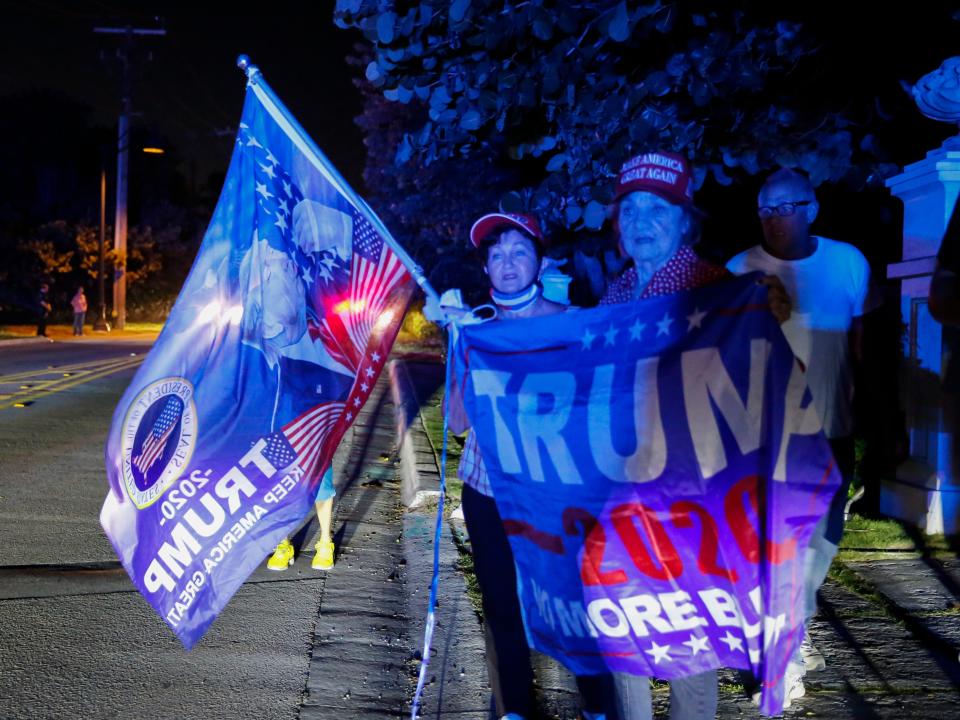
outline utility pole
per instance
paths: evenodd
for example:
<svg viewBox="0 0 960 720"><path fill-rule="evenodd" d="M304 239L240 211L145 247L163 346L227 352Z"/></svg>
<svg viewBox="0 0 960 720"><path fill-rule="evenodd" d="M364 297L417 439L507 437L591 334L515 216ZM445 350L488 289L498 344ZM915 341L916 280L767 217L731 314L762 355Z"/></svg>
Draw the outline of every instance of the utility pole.
<svg viewBox="0 0 960 720"><path fill-rule="evenodd" d="M100 185L100 220L98 270L98 304L97 315L93 324L93 331L109 332L110 328L106 320L106 314L104 272L105 231L106 219L106 169L102 167Z"/></svg>
<svg viewBox="0 0 960 720"><path fill-rule="evenodd" d="M127 209L130 123L132 112L132 96L134 49L134 43L137 36L157 35L162 36L167 32L162 29L127 27L94 27L94 33L122 35L123 38L117 50L117 57L121 66L121 110L118 123L116 207L114 231L114 248L116 255L116 263L113 288L113 307L116 318L115 328L122 330L125 326L126 310Z"/></svg>

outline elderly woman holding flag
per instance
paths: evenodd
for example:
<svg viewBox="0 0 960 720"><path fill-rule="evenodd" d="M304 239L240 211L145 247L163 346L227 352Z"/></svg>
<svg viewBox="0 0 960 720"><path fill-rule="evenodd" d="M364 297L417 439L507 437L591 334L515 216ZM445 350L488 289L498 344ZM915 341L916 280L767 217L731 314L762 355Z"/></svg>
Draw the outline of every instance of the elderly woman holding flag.
<svg viewBox="0 0 960 720"><path fill-rule="evenodd" d="M698 235L699 212L693 204L693 180L690 165L684 156L670 152L649 152L632 157L622 166L616 182L612 221L620 252L632 262L621 276L611 282L599 304L604 305L630 302L697 288L732 277L725 268L700 258L692 247ZM716 716L718 698L716 670L670 681L670 720L707 720ZM620 717L632 720L648 720L653 717L649 678L614 672L614 680L617 710ZM781 323L790 317L790 303L781 284L774 278L765 278L760 281L770 286L769 301L771 310Z"/></svg>
<svg viewBox="0 0 960 720"><path fill-rule="evenodd" d="M462 506L473 554L475 572L483 596L484 630L487 666L497 717L509 720L521 720L535 715L532 700L533 675L517 590L517 581L512 550L496 504L473 430L467 436L458 472L463 482ZM537 221L532 215L493 212L478 219L471 228L470 241L479 253L483 270L490 280L490 293L498 320L544 317L566 311L566 306L546 299L539 281L546 264L544 253L546 241ZM586 708L582 715L587 720L603 719L601 679L581 676L577 681ZM441 321L467 313L457 298L449 304L425 308L429 318ZM451 429L458 433L468 430L469 424L460 397L453 397L449 403ZM441 304L457 292L449 290L441 300Z"/></svg>

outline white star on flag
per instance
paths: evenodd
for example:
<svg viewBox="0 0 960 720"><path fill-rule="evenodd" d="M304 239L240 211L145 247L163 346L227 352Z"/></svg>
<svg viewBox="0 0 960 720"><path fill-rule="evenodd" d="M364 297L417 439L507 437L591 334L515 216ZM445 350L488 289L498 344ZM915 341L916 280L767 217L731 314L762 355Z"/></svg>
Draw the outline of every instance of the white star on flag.
<svg viewBox="0 0 960 720"><path fill-rule="evenodd" d="M670 335L670 326L673 322L673 318L668 315L670 314L665 313L664 318L656 323L658 328L657 335L658 336L662 334L665 335Z"/></svg>
<svg viewBox="0 0 960 720"><path fill-rule="evenodd" d="M585 330L581 340L583 344L583 349L590 349L593 341L597 336L591 333L588 328Z"/></svg>
<svg viewBox="0 0 960 720"><path fill-rule="evenodd" d="M688 332L695 328L701 328L701 324L707 313L696 308L692 314L687 316L688 323Z"/></svg>
<svg viewBox="0 0 960 720"><path fill-rule="evenodd" d="M365 374L369 377L373 377L375 373L373 369L369 367L365 370Z"/></svg>
<svg viewBox="0 0 960 720"><path fill-rule="evenodd" d="M603 333L605 340L604 345L614 346L615 344L614 340L618 332L611 324L607 331Z"/></svg>
<svg viewBox="0 0 960 720"><path fill-rule="evenodd" d="M669 661L671 659L669 653L670 645L660 646L654 640L650 649L647 649L645 652L653 657L655 666L662 660L665 659Z"/></svg>
<svg viewBox="0 0 960 720"><path fill-rule="evenodd" d="M728 630L723 638L720 638L720 641L726 643L729 647L731 651L736 650L744 653L743 643L742 639L735 636Z"/></svg>
<svg viewBox="0 0 960 720"><path fill-rule="evenodd" d="M265 174L272 179L275 179L275 173L273 165L267 165L260 163L258 163L262 169Z"/></svg>
<svg viewBox="0 0 960 720"><path fill-rule="evenodd" d="M347 412L345 416L347 421L352 421L353 417L353 414L349 412Z"/></svg>
<svg viewBox="0 0 960 720"><path fill-rule="evenodd" d="M379 353L375 352L374 352L371 357L374 362L379 362L381 357Z"/></svg>
<svg viewBox="0 0 960 720"><path fill-rule="evenodd" d="M643 330L646 326L646 324L639 321L639 319L636 319L633 325L629 329L631 340L640 340Z"/></svg>
<svg viewBox="0 0 960 720"><path fill-rule="evenodd" d="M280 211L285 215L289 215L289 208L286 199L282 199L278 204Z"/></svg>
<svg viewBox="0 0 960 720"><path fill-rule="evenodd" d="M363 382L360 386L362 391L365 392L367 392L369 388L368 384L364 383Z"/></svg>
<svg viewBox="0 0 960 720"><path fill-rule="evenodd" d="M698 637L692 634L691 634L689 640L681 643L690 647L693 654L695 657L700 651L709 652L708 638L706 636Z"/></svg>
<svg viewBox="0 0 960 720"><path fill-rule="evenodd" d="M274 195L269 192L266 185L258 182L256 185L256 192L262 195L264 199L268 199Z"/></svg>
<svg viewBox="0 0 960 720"><path fill-rule="evenodd" d="M271 167L277 165L278 163L277 159L275 158L269 150L267 150L267 159L268 161L271 165ZM273 177L272 174L271 177Z"/></svg>
<svg viewBox="0 0 960 720"><path fill-rule="evenodd" d="M257 142L256 138L251 135L248 139L247 142L247 146L254 147L262 147L258 141Z"/></svg>
<svg viewBox="0 0 960 720"><path fill-rule="evenodd" d="M355 407L359 408L361 404L361 401L359 397L355 397L354 401L353 403Z"/></svg>
<svg viewBox="0 0 960 720"><path fill-rule="evenodd" d="M283 231L287 229L287 224L284 215L279 212L276 214L277 220L274 224Z"/></svg>
<svg viewBox="0 0 960 720"><path fill-rule="evenodd" d="M284 180L283 182L283 186L285 194L289 197L293 196L291 184Z"/></svg>

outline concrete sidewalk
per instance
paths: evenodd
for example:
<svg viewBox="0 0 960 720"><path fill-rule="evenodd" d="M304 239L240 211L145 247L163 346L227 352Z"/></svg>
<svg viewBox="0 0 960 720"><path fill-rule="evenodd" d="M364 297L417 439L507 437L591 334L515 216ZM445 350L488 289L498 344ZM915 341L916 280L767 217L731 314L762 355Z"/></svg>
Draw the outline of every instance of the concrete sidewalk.
<svg viewBox="0 0 960 720"><path fill-rule="evenodd" d="M338 494L334 527L338 552L335 568L325 578L300 718L382 718L408 715L417 679L432 568L435 504L408 511L401 505L396 410L384 374L372 396L345 437L334 463ZM441 548L441 593L422 717L486 718L489 696L483 666L483 645L478 621L468 601L462 576L455 569L457 554L449 528L445 528Z"/></svg>

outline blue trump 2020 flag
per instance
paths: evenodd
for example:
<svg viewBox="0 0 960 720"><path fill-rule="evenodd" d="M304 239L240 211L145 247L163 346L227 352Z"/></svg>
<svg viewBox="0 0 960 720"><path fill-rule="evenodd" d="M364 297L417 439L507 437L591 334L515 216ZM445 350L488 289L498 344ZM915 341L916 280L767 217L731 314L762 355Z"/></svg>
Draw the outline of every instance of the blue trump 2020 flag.
<svg viewBox="0 0 960 720"><path fill-rule="evenodd" d="M252 570L310 510L322 476L341 437L367 399L386 361L412 290L411 277L366 204L349 189L253 69L248 87L236 144L222 193L193 267L162 332L115 411L105 453L110 489L101 513L101 523L135 585L188 648L198 640Z"/></svg>
<svg viewBox="0 0 960 720"><path fill-rule="evenodd" d="M530 646L555 657L578 675L615 671L671 679L727 666L751 670L763 683L762 711L773 715L782 708L784 667L805 632L804 556L814 526L824 514L840 481L801 369L768 309L764 290L750 276L687 292L628 304L462 328L456 348L457 379L517 562L519 589Z"/></svg>

